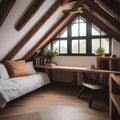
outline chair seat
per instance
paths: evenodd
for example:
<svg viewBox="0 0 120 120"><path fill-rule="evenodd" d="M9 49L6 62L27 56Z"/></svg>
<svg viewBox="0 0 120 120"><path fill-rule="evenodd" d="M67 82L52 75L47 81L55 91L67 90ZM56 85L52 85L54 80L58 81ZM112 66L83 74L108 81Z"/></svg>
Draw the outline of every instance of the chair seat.
<svg viewBox="0 0 120 120"><path fill-rule="evenodd" d="M89 107L91 108L93 100L97 91L105 89L104 86L99 85L99 84L87 82L88 81L84 81L82 82L83 86L78 95L79 99L80 97L83 92L83 91L85 88L86 87L92 90L92 95L89 102Z"/></svg>
<svg viewBox="0 0 120 120"><path fill-rule="evenodd" d="M86 82L82 82L82 83L84 86L93 90L99 90L104 89L104 87L98 84Z"/></svg>

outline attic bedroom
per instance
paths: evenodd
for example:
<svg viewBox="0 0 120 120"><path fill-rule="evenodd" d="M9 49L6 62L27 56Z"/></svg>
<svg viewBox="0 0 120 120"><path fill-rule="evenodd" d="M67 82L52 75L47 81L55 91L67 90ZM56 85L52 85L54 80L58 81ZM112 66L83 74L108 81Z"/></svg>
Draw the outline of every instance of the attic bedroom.
<svg viewBox="0 0 120 120"><path fill-rule="evenodd" d="M44 0L0 0L0 74L0 120L14 120L18 119L27 120L74 120L116 120L120 120L120 0Z"/></svg>

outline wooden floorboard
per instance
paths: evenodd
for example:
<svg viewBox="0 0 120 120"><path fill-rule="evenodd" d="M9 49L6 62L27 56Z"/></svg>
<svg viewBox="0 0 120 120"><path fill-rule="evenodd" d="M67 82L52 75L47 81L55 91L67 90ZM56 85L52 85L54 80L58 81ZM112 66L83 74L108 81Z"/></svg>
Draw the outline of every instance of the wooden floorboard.
<svg viewBox="0 0 120 120"><path fill-rule="evenodd" d="M62 84L58 83L56 84L48 85L41 88L35 91L21 97L15 100L8 103L5 108L0 111L0 120L21 120L19 119L26 120L95 120L109 120L108 115L108 105L105 99L99 96L93 101L92 109L91 110L88 106L88 102L91 94L89 93L91 92L86 91L83 93L80 99L77 97L78 91L79 93L79 88L70 84Z"/></svg>

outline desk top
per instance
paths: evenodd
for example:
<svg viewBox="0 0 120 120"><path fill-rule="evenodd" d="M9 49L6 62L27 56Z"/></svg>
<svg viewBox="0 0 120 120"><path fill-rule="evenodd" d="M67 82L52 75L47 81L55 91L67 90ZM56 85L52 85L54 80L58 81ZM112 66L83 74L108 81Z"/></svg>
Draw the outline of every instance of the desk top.
<svg viewBox="0 0 120 120"><path fill-rule="evenodd" d="M97 68L93 69L86 67L81 67L67 66L60 66L56 65L58 66L33 66L36 68L41 68L53 70L60 70L65 71L78 72L88 72L101 73L105 74L108 73L119 73L120 75L120 71L113 71L105 70L95 69Z"/></svg>

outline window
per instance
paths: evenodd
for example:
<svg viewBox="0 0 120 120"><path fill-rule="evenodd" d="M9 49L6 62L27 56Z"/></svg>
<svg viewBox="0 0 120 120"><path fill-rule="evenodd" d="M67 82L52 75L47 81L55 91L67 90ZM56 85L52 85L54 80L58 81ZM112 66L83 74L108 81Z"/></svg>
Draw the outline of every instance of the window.
<svg viewBox="0 0 120 120"><path fill-rule="evenodd" d="M101 47L105 48L105 54L110 54L111 44L111 40L110 36L109 36L97 26L91 22L89 21L79 14L78 13L77 17L72 20L52 41L51 43L54 50L57 49L58 53L61 55L94 55L96 48L97 50L100 46Z"/></svg>
<svg viewBox="0 0 120 120"><path fill-rule="evenodd" d="M86 40L84 39L81 39L77 40L72 40L72 54L86 54Z"/></svg>

